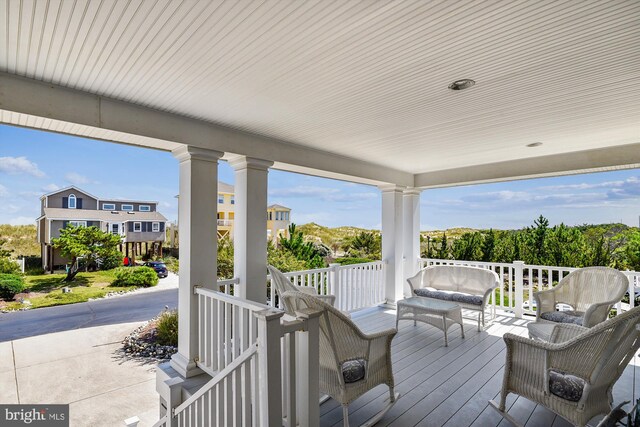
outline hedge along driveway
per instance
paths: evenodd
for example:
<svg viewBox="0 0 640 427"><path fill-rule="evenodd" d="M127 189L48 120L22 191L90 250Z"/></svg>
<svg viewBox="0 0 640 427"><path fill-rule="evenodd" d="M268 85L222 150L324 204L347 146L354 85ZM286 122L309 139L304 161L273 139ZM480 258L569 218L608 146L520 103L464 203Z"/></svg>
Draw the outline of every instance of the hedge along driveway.
<svg viewBox="0 0 640 427"><path fill-rule="evenodd" d="M31 302L31 308L37 308L85 302L92 298L100 298L111 292L128 291L138 288L134 286L111 286L115 278L112 270L83 273L78 273L72 282L64 282L65 274L53 274L30 276L25 277L26 289L23 293L16 295L15 300L22 298ZM18 309L26 306L16 300L15 302L4 303L0 302L0 308L9 309ZM68 293L62 292L63 287L69 287L72 291Z"/></svg>

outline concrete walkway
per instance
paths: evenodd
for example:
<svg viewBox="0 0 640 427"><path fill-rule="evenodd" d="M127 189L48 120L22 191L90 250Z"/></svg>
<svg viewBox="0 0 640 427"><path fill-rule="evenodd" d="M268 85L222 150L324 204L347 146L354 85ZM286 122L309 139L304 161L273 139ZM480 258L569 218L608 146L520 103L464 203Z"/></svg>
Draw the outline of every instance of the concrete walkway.
<svg viewBox="0 0 640 427"><path fill-rule="evenodd" d="M74 304L9 313L0 313L0 342L74 329L111 324L149 320L163 310L165 306L176 308L178 299L177 294L178 276L170 273L169 277L160 280L159 286L139 290L129 294L82 303Z"/></svg>
<svg viewBox="0 0 640 427"><path fill-rule="evenodd" d="M123 420L137 415L141 420L139 427L152 426L158 419L158 396L155 390L155 376L156 364L147 364L124 358L120 352L122 339L143 322L134 322L79 329L0 343L0 403L70 404L70 423L71 427L90 426L123 426Z"/></svg>

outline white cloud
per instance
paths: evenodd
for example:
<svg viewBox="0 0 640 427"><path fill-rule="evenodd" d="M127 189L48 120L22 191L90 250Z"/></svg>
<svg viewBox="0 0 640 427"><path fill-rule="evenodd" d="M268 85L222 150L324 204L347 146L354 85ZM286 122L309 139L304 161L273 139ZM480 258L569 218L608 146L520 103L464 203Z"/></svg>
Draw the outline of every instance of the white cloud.
<svg viewBox="0 0 640 427"><path fill-rule="evenodd" d="M0 171L13 175L25 173L37 177L44 177L45 173L40 170L36 164L30 161L26 157L0 157Z"/></svg>
<svg viewBox="0 0 640 427"><path fill-rule="evenodd" d="M24 216L19 216L10 219L9 222L10 225L33 225L35 222L35 218Z"/></svg>
<svg viewBox="0 0 640 427"><path fill-rule="evenodd" d="M92 183L88 178L75 172L70 172L64 175L65 179L65 180L75 185L82 185Z"/></svg>
<svg viewBox="0 0 640 427"><path fill-rule="evenodd" d="M5 197L9 195L9 193L6 187L0 184L0 197Z"/></svg>
<svg viewBox="0 0 640 427"><path fill-rule="evenodd" d="M298 186L296 187L291 187L287 188L275 189L269 191L269 195L276 197L293 197L291 198L299 197L325 197L330 194L334 194L339 193L339 189L330 188L307 186Z"/></svg>
<svg viewBox="0 0 640 427"><path fill-rule="evenodd" d="M378 194L371 192L347 193L335 188L331 188L308 186L297 186L295 187L283 188L270 190L268 194L272 197L295 198L312 198L324 201L337 202L350 202L367 200L371 200L377 198Z"/></svg>
<svg viewBox="0 0 640 427"><path fill-rule="evenodd" d="M35 191L22 191L19 193L21 197L32 198L38 198L43 195L39 192Z"/></svg>
<svg viewBox="0 0 640 427"><path fill-rule="evenodd" d="M539 187L540 190L559 191L568 189L577 190L581 190L599 188L604 188L619 187L624 185L625 181L606 181L608 182L594 183L566 184L564 185L547 186Z"/></svg>
<svg viewBox="0 0 640 427"><path fill-rule="evenodd" d="M20 207L14 204L8 203L10 204L3 205L0 209L0 211L5 213L12 214L19 212L21 209Z"/></svg>
<svg viewBox="0 0 640 427"><path fill-rule="evenodd" d="M52 183L42 187L42 189L43 191L50 192L56 191L60 189L61 188L57 185L53 183Z"/></svg>

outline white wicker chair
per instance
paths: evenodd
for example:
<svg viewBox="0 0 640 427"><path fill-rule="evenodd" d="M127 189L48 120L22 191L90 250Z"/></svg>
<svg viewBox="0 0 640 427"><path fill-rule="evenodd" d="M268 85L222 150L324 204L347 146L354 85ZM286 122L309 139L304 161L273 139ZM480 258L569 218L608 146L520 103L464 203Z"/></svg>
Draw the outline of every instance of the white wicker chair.
<svg viewBox="0 0 640 427"><path fill-rule="evenodd" d="M365 334L343 313L319 299L299 292L285 292L282 296L286 303L294 312L307 308L323 311L320 317L320 376L320 391L338 401L343 406L343 425L348 427L348 405L357 398L379 384L386 384L389 388L389 401L385 408L363 425L371 426L380 420L399 398L399 394L394 393L394 379L392 371L391 350L391 341L398 331L392 328L372 334Z"/></svg>
<svg viewBox="0 0 640 427"><path fill-rule="evenodd" d="M503 383L499 404L493 401L489 403L514 425L519 424L505 412L505 404L508 393L515 393L542 405L577 426L583 426L596 415L610 413L613 404L612 388L640 346L640 306L599 324L590 329L570 324L557 324L549 342L530 339L508 333L504 335L507 351Z"/></svg>
<svg viewBox="0 0 640 427"><path fill-rule="evenodd" d="M573 323L587 327L591 327L606 320L613 305L620 301L628 289L628 279L624 274L617 270L605 267L589 267L576 270L565 277L553 288L533 294L537 305L536 322L548 322ZM556 312L556 306L560 302L571 306L573 311Z"/></svg>
<svg viewBox="0 0 640 427"><path fill-rule="evenodd" d="M314 287L308 286L299 286L295 285L278 269L270 265L267 266L269 273L270 271L271 279L272 291L275 290L283 305L283 308L287 314L294 315L294 314L287 306L285 301L282 301L282 296L284 293L289 291L294 292L300 292L314 296L333 306L336 298L334 295L318 295L317 291ZM275 296L272 292L272 299Z"/></svg>

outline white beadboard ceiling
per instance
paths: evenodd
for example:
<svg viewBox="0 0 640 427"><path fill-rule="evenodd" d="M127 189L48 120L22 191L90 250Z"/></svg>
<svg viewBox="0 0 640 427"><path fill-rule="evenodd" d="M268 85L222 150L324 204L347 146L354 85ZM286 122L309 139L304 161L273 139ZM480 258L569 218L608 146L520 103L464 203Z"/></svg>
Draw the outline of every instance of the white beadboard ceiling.
<svg viewBox="0 0 640 427"><path fill-rule="evenodd" d="M335 1L319 0L215 1L137 0L0 0L0 55L0 71L31 78L259 134L416 174L434 171L640 142L640 0L585 0ZM477 80L475 88L457 92L446 89L449 83L462 77ZM531 142L544 142L540 148L526 148Z"/></svg>

